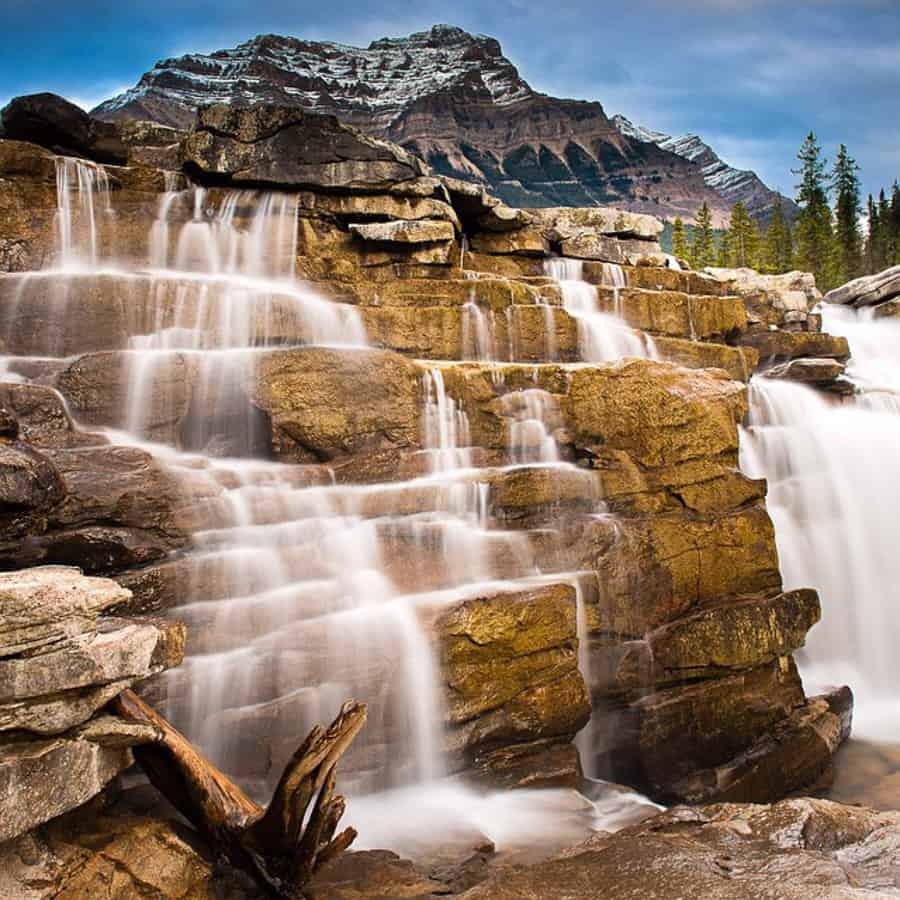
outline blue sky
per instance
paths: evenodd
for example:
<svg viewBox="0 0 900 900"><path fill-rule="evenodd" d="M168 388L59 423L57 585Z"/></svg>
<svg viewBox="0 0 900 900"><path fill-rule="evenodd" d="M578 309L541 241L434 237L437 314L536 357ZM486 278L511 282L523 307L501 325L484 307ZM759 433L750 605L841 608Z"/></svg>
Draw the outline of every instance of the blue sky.
<svg viewBox="0 0 900 900"><path fill-rule="evenodd" d="M0 0L0 105L16 94L52 90L88 107L132 84L159 58L232 46L258 33L273 32L361 45L383 36L397 36L444 22L495 36L532 87L553 95L599 100L610 115L618 112L660 131L701 133L731 165L754 168L771 186L793 193L792 159L806 131L815 129L830 158L837 143L844 140L862 167L864 189L874 190L900 176L900 0L651 0L532 3L525 0L384 2L267 0Z"/></svg>

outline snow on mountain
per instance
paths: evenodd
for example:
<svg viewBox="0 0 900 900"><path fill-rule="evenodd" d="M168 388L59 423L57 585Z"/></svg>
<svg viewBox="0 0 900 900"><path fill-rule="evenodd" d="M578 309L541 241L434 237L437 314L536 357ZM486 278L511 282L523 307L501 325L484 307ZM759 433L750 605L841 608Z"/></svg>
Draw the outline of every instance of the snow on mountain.
<svg viewBox="0 0 900 900"><path fill-rule="evenodd" d="M688 157L663 145L669 137L629 125L616 128L599 103L556 98L534 91L522 78L496 39L447 25L403 37L378 39L365 48L277 35L261 35L230 49L163 60L142 76L136 86L94 108L93 115L102 119L148 119L179 128L190 128L199 105L220 102L244 105L262 101L330 114L369 133L391 140L416 153L441 173L483 183L507 203L519 206L614 206L671 218L679 215L690 219L704 201L712 207L716 220L726 220L731 203L711 185L728 181L712 173L706 174Z"/></svg>
<svg viewBox="0 0 900 900"><path fill-rule="evenodd" d="M705 183L732 206L739 201L744 203L751 215L761 218L768 216L779 196L786 216L793 217L799 211L793 201L768 188L753 171L734 168L722 160L712 148L697 135L691 134L676 137L638 125L621 115L616 115L611 120L622 134L636 140L652 143L659 147L694 163L700 167Z"/></svg>

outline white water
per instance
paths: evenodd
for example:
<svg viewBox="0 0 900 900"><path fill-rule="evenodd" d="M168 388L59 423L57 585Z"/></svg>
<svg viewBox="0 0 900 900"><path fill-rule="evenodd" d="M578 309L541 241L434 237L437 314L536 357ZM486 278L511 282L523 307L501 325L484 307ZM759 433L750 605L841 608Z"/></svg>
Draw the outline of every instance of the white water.
<svg viewBox="0 0 900 900"><path fill-rule="evenodd" d="M796 384L755 378L751 383L751 413L742 439L741 462L746 474L769 479L768 508L774 523L785 588L816 587L823 607L822 621L812 629L800 660L809 687L849 683L857 697L854 726L855 735L900 741L900 705L895 696L900 675L900 654L896 653L895 638L900 629L900 521L897 517L900 501L900 325L845 308L824 307L823 330L848 337L853 356L847 372L862 393L841 402Z"/></svg>
<svg viewBox="0 0 900 900"><path fill-rule="evenodd" d="M621 292L626 286L625 272L619 265L602 263L604 286L612 288L614 313L600 312L597 288L584 280L582 260L557 257L545 261L545 273L559 282L565 310L578 322L579 355L586 362L608 362L627 357L656 358L657 354L652 339L627 325L621 315Z"/></svg>
<svg viewBox="0 0 900 900"><path fill-rule="evenodd" d="M341 784L359 815L364 845L383 845L415 820L407 799L415 795L418 810L444 809L440 828L481 830L503 845L560 833L564 792L527 792L519 797L481 796L446 781L441 688L423 620L462 598L556 582L571 583L577 591L579 659L587 667L587 627L581 575L541 563L528 531L504 529L492 512L491 481L521 466L537 465L577 471L562 459L555 435L563 423L555 397L537 388L508 392L499 404L509 421L508 464L479 468L464 407L448 390L441 366L423 374L422 428L429 473L423 477L372 485L339 484L324 466L291 466L248 458L265 447L266 431L247 403L246 390L257 358L266 348L302 344L361 347L367 340L356 309L327 300L295 280L297 198L273 193L178 190L177 180L169 177L147 236L146 260L118 259L104 244L103 216L113 217L106 171L89 163L66 161L58 169L59 266L23 276L6 327L14 335L16 317L48 290L58 291L61 317L81 288L112 292L125 305L127 398L110 438L146 448L185 483L196 524L188 554L175 560L180 605L171 614L189 623L189 653L184 665L166 675L165 712L220 765L264 798L299 739L315 723L327 723L350 695L369 703L370 720L341 769ZM472 303L466 310L468 355L484 361L496 358L491 313ZM167 380L175 361L196 370L191 410L177 434L157 424L173 417L177 398ZM573 815L583 833L620 822L620 804L583 806ZM41 352L58 357L66 335L47 335ZM585 497L593 501L594 480L585 472ZM548 357L555 356L555 344L548 328ZM503 387L499 367L493 384Z"/></svg>

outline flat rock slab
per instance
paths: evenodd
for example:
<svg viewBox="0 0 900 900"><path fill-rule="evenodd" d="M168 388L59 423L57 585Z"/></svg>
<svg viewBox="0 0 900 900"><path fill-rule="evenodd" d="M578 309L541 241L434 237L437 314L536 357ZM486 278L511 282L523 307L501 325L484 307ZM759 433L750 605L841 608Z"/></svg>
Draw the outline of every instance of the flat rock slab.
<svg viewBox="0 0 900 900"><path fill-rule="evenodd" d="M452 222L430 219L412 220L362 224L350 224L350 231L367 241L407 244L435 243L452 241L456 235Z"/></svg>
<svg viewBox="0 0 900 900"><path fill-rule="evenodd" d="M4 609L0 622L0 659L38 650L95 631L97 618L104 611L129 599L131 593L110 579L84 576L79 568L64 566L44 566L0 574L0 608Z"/></svg>

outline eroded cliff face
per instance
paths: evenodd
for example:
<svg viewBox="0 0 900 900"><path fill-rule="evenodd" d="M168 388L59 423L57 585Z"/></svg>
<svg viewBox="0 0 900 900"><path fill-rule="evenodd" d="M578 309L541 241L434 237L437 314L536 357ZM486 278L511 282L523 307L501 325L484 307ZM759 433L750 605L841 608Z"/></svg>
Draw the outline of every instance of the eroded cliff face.
<svg viewBox="0 0 900 900"><path fill-rule="evenodd" d="M171 613L188 621L187 662L148 690L230 772L252 785L276 778L307 720L323 718L335 686L370 703L370 740L348 756L347 781L366 788L385 766L402 782L422 777L425 762L479 781L509 786L575 784L581 771L627 782L665 801L770 801L818 782L849 729L849 692L807 699L792 658L820 613L813 591L783 592L764 482L747 479L738 468L738 427L746 412L746 381L759 365L845 357L845 347L817 331L814 288L675 270L658 248L659 221L629 212L511 209L473 185L440 177L396 146L371 139L333 119L280 109L212 107L177 150L189 176L149 166L139 143L128 167L67 160L26 141L0 141L0 246L8 249L0 282L0 335L3 347L3 567L64 563L114 577L133 592L113 607L119 614Z"/></svg>

